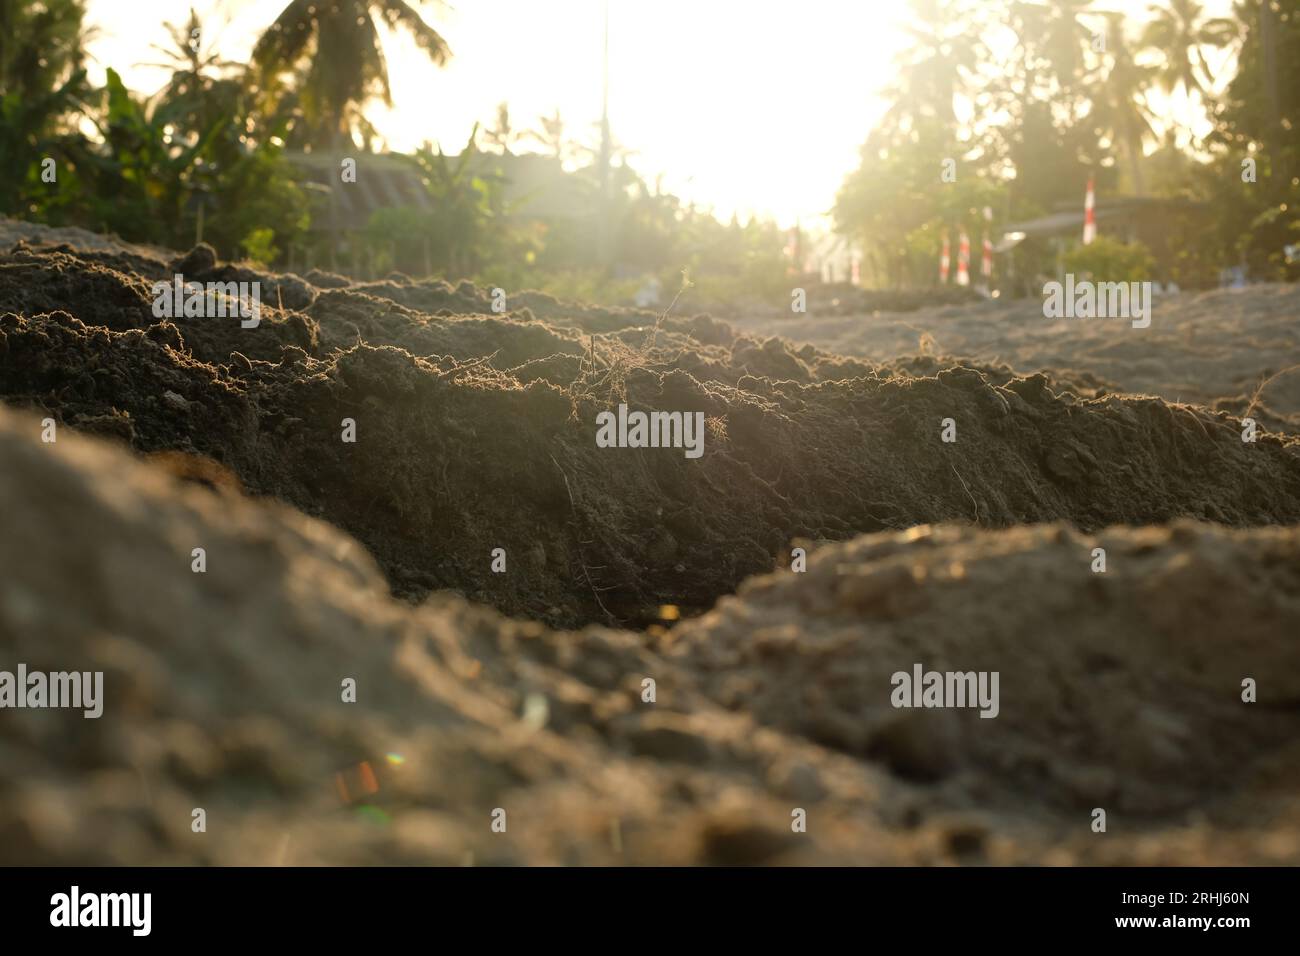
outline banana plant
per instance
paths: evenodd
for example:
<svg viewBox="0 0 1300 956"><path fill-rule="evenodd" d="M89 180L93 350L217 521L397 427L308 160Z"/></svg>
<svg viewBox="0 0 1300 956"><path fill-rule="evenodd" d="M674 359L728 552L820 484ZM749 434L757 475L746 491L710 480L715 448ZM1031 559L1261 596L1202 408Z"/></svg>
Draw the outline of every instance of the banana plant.
<svg viewBox="0 0 1300 956"><path fill-rule="evenodd" d="M128 231L138 234L143 230L150 241L183 244L185 205L192 191L200 185L205 154L222 129L231 120L228 114L218 115L188 143L177 135L185 105L178 101L161 101L152 109L133 97L114 69L107 70L106 111L86 109L85 113L97 130L103 146L86 150L83 159L89 166L89 177L97 182L96 196L108 197L135 221L126 223ZM144 214L143 223L134 217Z"/></svg>
<svg viewBox="0 0 1300 956"><path fill-rule="evenodd" d="M77 95L85 80L85 71L79 70L57 88L33 97L16 89L0 96L0 211L21 216L33 215L40 208L56 204L57 178L52 184L43 179L45 158L58 159L64 134L50 131L49 117L66 114L75 105Z"/></svg>

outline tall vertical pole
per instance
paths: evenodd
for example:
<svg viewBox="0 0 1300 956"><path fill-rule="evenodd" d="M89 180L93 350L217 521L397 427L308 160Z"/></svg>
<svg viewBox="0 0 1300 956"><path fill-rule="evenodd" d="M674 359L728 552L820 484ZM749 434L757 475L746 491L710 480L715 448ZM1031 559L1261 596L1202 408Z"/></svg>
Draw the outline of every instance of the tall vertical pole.
<svg viewBox="0 0 1300 956"><path fill-rule="evenodd" d="M1274 180L1286 182L1289 178L1289 173L1284 167L1282 151L1279 140L1282 127L1277 49L1277 25L1269 0L1260 0L1259 25L1264 83L1266 124L1266 146L1270 153L1269 160Z"/></svg>
<svg viewBox="0 0 1300 956"><path fill-rule="evenodd" d="M597 236L597 258L603 264L608 263L610 255L610 215L611 155L612 151L609 118L609 0L603 0L604 25L603 30L602 95L601 141L599 162L600 190Z"/></svg>
<svg viewBox="0 0 1300 956"><path fill-rule="evenodd" d="M1095 186L1093 176L1090 174L1087 184L1085 198L1085 213L1082 243L1086 245L1094 241L1096 234L1095 205Z"/></svg>

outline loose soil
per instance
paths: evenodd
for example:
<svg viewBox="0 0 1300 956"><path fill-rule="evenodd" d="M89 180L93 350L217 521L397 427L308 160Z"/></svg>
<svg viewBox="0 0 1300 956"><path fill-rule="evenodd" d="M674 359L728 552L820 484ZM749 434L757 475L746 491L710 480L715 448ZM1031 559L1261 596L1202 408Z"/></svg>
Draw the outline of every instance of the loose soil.
<svg viewBox="0 0 1300 956"><path fill-rule="evenodd" d="M494 316L484 290L402 278L335 288L216 263L206 246L170 263L117 253L37 250L21 246L0 260L0 397L83 431L117 437L141 453L182 452L212 459L231 471L249 494L282 499L355 535L379 561L395 594L413 599L444 589L553 626L646 624L666 605L701 611L752 575L789 563L791 540L840 541L861 533L953 520L993 527L1062 520L1084 530L1194 518L1240 527L1300 521L1300 441L1283 431L1243 443L1241 421L1229 412L1110 392L1085 373L1018 373L1002 365L950 366L924 356L874 366L772 338L759 341L706 317L664 319L642 312L564 306L542 295L524 294L516 311ZM633 409L704 412L709 424L705 457L695 461L672 449L598 449L595 417L625 400ZM259 327L242 329L238 318L156 320L148 288L175 271L194 281L261 281L264 306ZM493 574L490 555L498 547L506 551L508 574ZM357 442L342 442L345 418L355 422ZM955 426L956 442L941 440L947 419Z"/></svg>
<svg viewBox="0 0 1300 956"><path fill-rule="evenodd" d="M1159 308L1148 331L1112 323L1054 341L1019 305L920 307L906 318L930 337L892 340L892 317L811 315L797 327L754 316L730 320L578 305L533 292L511 295L504 314L472 283L265 274L197 248L184 255L0 221L0 337L0 494L10 519L0 543L0 667L103 669L111 721L65 711L11 712L0 726L0 863L1296 863L1300 854L1300 438L1279 371L1296 362L1296 292L1283 286L1185 297ZM1000 671L1001 714L892 708L889 675L919 662L929 669ZM704 413L709 426L700 460L675 449L598 449L595 416L623 402L635 409ZM263 321L153 318L150 286L178 272L193 281L260 281ZM190 833L191 807L204 805L222 838ZM509 811L509 838L489 831L495 807ZM790 832L792 808L808 810L808 833ZM1240 439L1248 411L1261 425L1256 442ZM357 680L357 704L338 699L345 677ZM1095 807L1108 809L1108 833L1091 832ZM790 570L793 547L808 551L807 572ZM1258 703L1241 701L1243 679L1258 681ZM191 572L194 547L206 549L207 573ZM1192 334L1167 329L1183 315L1198 321ZM506 550L506 573L492 572L494 548Z"/></svg>
<svg viewBox="0 0 1300 956"><path fill-rule="evenodd" d="M6 666L104 671L104 716L96 721L71 710L7 711L0 725L0 862L7 864L944 864L1295 864L1300 846L1300 529L1235 530L1188 523L1086 536L1060 525L994 530L954 527L879 533L815 550L806 573L773 572L672 631L554 630L442 595L418 607L392 599L378 569L355 539L283 505L184 482L109 445L70 434L43 444L38 419L0 409L0 496L9 518L0 543L0 641ZM1002 672L999 718L983 721L974 711L892 710L889 673L918 661L931 668L996 668ZM1112 562L1104 577L1089 572L1092 547L1105 546ZM1241 703L1240 680L1258 680L1259 703ZM191 572L191 548L206 548L207 573ZM191 832L192 808L207 810L208 832ZM343 679L356 680L357 703L340 702ZM1107 833L1091 832L1095 807L1107 809ZM790 831L793 810L807 811L807 833ZM507 833L490 831L494 809L507 811ZM644 702L645 680L655 680L656 702Z"/></svg>

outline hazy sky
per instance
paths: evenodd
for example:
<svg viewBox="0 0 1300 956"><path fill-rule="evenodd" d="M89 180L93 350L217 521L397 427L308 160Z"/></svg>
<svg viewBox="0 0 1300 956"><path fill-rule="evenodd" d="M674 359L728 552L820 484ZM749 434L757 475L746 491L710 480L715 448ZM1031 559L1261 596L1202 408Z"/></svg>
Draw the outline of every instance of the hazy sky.
<svg viewBox="0 0 1300 956"><path fill-rule="evenodd" d="M891 61L902 44L897 18L907 10L903 0L610 0L611 122L615 139L632 152L630 163L650 179L663 172L665 187L725 215L758 213L791 224L797 216L809 221L829 208L844 175L856 166L858 147L885 107L877 95L892 77ZM600 113L603 0L455 0L451 4L425 3L424 17L449 40L454 56L448 68L434 68L406 42L394 39L387 51L396 109L389 116L376 109L370 117L394 149L405 149L429 138L457 152L477 119L490 124L498 102L509 101L514 126L531 127L559 107L571 137L593 142ZM149 43L169 44L163 22L185 22L192 4L223 58L244 62L258 35L287 4L283 0L90 0L90 21L101 33L90 48L99 68L114 66L132 87L150 92L162 84L166 74L135 65L158 59ZM1097 6L1136 12L1145 9L1144 0L1110 0ZM1231 0L1208 0L1207 9L1224 12Z"/></svg>

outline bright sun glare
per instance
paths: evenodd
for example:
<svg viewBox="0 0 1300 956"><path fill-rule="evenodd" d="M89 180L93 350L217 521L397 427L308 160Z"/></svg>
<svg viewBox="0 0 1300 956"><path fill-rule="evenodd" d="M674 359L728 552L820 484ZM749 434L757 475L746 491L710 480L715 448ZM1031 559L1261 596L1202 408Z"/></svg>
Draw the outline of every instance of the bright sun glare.
<svg viewBox="0 0 1300 956"><path fill-rule="evenodd" d="M893 79L892 62L905 42L898 21L907 5L890 0L610 0L610 114L614 140L629 153L627 161L651 182L662 173L664 188L728 218L732 214L773 217L784 225L813 222L830 208L844 175L857 165L857 149L885 108L878 95ZM424 17L449 40L455 57L445 69L434 68L405 37L388 37L387 54L395 104L391 113L374 104L367 113L392 149L406 150L428 139L458 152L476 122L491 123L499 102L509 102L512 126L537 129L541 117L560 109L568 138L594 143L601 109L601 68L604 0L456 0L454 4L423 3ZM162 84L165 74L142 65L158 58L148 45L167 43L163 22L185 20L190 4L181 0L92 0L89 17L101 32L90 48L100 70L111 65L136 89L151 91ZM284 7L286 0L195 0L195 7L223 58L244 62L256 38ZM1138 13L1146 6L1140 0L1112 0L1096 6Z"/></svg>

